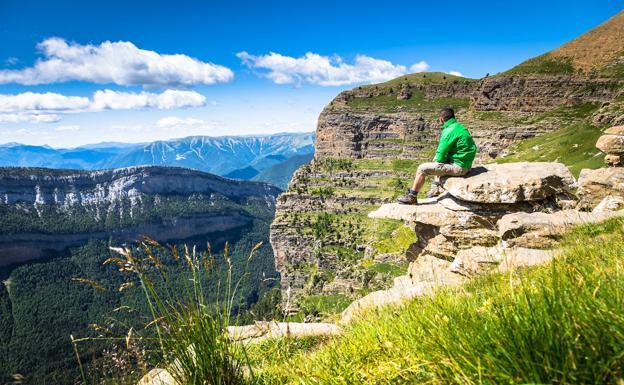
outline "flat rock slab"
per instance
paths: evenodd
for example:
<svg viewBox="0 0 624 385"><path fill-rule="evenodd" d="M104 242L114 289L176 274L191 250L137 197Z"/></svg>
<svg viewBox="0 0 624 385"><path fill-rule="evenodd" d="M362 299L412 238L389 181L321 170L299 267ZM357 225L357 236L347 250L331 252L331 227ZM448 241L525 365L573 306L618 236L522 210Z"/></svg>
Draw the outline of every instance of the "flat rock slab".
<svg viewBox="0 0 624 385"><path fill-rule="evenodd" d="M518 162L520 163L491 164L473 168L466 177L454 177L443 179L442 186L448 193L457 198L468 202L483 203L512 203L541 200L556 195L570 192L576 186L574 177L564 164L552 162Z"/></svg>
<svg viewBox="0 0 624 385"><path fill-rule="evenodd" d="M260 342L270 338L287 337L293 337L297 338L313 336L324 336L340 334L341 330L338 325L330 323L307 323L285 322L277 322L269 321L263 322L259 321L252 325L238 326L232 326L228 327L228 333L233 340L245 342Z"/></svg>
<svg viewBox="0 0 624 385"><path fill-rule="evenodd" d="M439 227L458 221L464 221L478 214L481 215L493 214L509 212L509 208L502 210L494 205L479 205L459 200L449 194L445 194L439 197L420 200L417 205L407 205L396 203L383 204L377 210L373 211L367 215L371 218L378 218L402 220L408 223L421 223L433 225Z"/></svg>
<svg viewBox="0 0 624 385"><path fill-rule="evenodd" d="M373 211L368 214L369 219L370 218L395 219L407 222L413 221L417 212L429 209L436 204L436 199L427 199L419 202L419 205L408 205L396 203L390 203L381 205L378 209Z"/></svg>

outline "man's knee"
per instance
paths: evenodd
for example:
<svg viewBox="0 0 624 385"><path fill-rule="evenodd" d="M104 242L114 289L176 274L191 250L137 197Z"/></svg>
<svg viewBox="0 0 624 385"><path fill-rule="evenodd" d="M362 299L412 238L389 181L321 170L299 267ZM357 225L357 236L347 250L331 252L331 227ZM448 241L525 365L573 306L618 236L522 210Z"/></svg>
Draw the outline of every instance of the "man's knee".
<svg viewBox="0 0 624 385"><path fill-rule="evenodd" d="M423 163L419 165L416 172L424 175L432 175L438 165L435 163Z"/></svg>

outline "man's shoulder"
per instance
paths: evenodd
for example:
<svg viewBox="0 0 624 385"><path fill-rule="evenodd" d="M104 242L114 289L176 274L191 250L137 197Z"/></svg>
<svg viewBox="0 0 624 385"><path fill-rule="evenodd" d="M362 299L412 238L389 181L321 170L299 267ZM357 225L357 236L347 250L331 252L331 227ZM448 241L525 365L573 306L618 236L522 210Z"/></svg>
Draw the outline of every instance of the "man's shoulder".
<svg viewBox="0 0 624 385"><path fill-rule="evenodd" d="M451 130L459 134L460 133L468 132L468 131L465 126L461 123L457 121L450 126Z"/></svg>
<svg viewBox="0 0 624 385"><path fill-rule="evenodd" d="M451 124L452 127L456 127L465 128L465 126L460 122L456 120L456 121Z"/></svg>
<svg viewBox="0 0 624 385"><path fill-rule="evenodd" d="M448 132L450 133L457 134L465 130L466 130L465 126L459 122L457 121L448 126Z"/></svg>

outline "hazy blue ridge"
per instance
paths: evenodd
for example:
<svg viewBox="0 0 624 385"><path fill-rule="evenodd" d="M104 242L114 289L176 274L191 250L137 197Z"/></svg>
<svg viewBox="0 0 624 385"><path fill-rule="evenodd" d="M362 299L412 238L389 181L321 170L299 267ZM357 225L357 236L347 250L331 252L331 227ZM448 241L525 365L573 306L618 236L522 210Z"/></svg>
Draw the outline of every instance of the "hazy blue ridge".
<svg viewBox="0 0 624 385"><path fill-rule="evenodd" d="M310 154L314 151L314 133L286 133L262 136L228 136L220 137L194 136L178 139L137 144L115 143L105 143L89 145L70 149L56 149L46 146L34 146L15 143L0 145L0 166L9 167L33 167L66 168L90 170L120 168L141 165L152 165L185 167L224 176L235 171L251 167L259 172L282 162L295 155ZM243 179L253 178L253 174Z"/></svg>

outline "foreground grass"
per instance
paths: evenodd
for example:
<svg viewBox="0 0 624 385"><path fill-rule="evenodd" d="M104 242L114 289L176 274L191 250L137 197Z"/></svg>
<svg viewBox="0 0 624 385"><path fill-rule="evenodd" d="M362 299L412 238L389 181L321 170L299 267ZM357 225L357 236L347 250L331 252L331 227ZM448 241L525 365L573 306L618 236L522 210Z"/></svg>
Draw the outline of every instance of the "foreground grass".
<svg viewBox="0 0 624 385"><path fill-rule="evenodd" d="M566 237L560 257L548 265L509 274L490 275L476 280L460 289L438 291L435 297L420 298L398 309L389 308L369 314L356 324L350 325L342 336L329 340L307 341L301 350L287 340L272 341L251 348L250 354L259 383L272 384L396 384L415 383L438 384L524 384L529 383L586 384L621 383L624 367L624 221L613 220L597 225L587 225L574 230Z"/></svg>

